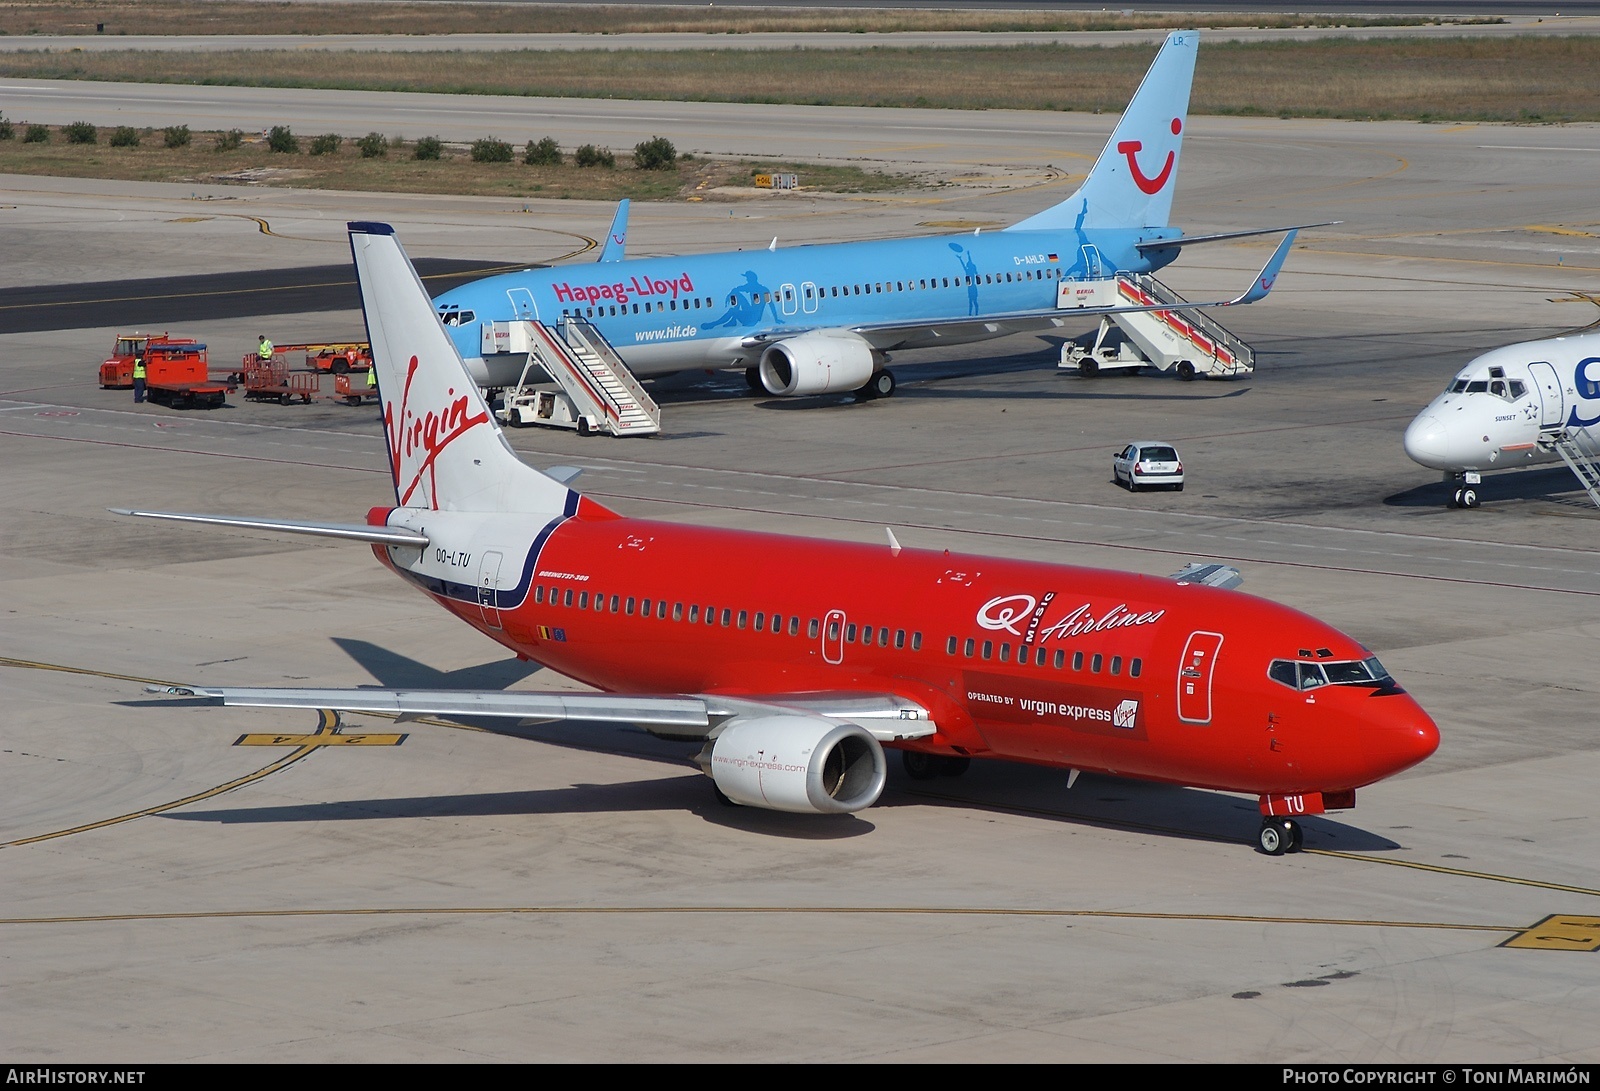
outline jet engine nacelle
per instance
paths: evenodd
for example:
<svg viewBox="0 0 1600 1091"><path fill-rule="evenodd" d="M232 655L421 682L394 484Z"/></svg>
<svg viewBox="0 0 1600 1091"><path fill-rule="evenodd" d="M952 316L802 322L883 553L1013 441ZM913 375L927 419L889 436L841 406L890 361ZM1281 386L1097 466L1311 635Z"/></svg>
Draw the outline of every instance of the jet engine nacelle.
<svg viewBox="0 0 1600 1091"><path fill-rule="evenodd" d="M731 719L712 742L707 771L723 794L734 803L796 813L851 813L870 806L879 798L886 781L886 761L880 743L862 727L811 716L783 714Z"/></svg>
<svg viewBox="0 0 1600 1091"><path fill-rule="evenodd" d="M781 396L801 396L859 389L867 384L874 371L876 353L870 344L858 336L848 333L812 332L770 344L762 353L759 368L760 381L769 393Z"/></svg>

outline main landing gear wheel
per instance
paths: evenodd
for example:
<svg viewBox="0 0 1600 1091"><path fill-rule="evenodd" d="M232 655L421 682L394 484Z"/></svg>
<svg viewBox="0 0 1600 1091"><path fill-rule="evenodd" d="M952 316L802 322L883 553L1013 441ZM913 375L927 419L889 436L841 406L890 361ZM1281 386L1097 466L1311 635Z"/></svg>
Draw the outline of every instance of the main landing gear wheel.
<svg viewBox="0 0 1600 1091"><path fill-rule="evenodd" d="M897 384L892 371L885 369L875 373L866 385L857 391L858 399L864 401L890 397L894 394Z"/></svg>
<svg viewBox="0 0 1600 1091"><path fill-rule="evenodd" d="M941 776L948 777L957 777L966 773L970 766L972 759L962 756L946 756L929 754L908 750L902 752L902 764L907 775L914 780L931 780Z"/></svg>
<svg viewBox="0 0 1600 1091"><path fill-rule="evenodd" d="M760 377L760 371L758 367L747 367L744 372L746 384L752 392L758 393L766 393L765 389Z"/></svg>
<svg viewBox="0 0 1600 1091"><path fill-rule="evenodd" d="M1258 848L1266 855L1276 856L1289 852L1300 852L1303 842L1303 835L1298 822L1292 819L1268 817L1263 819L1258 834Z"/></svg>

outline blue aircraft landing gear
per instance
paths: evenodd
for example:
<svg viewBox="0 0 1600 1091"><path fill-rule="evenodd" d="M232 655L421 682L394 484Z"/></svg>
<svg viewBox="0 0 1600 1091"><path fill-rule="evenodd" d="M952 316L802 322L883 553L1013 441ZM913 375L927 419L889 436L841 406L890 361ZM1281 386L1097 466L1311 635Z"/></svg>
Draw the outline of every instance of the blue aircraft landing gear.
<svg viewBox="0 0 1600 1091"><path fill-rule="evenodd" d="M887 369L883 369L874 373L868 383L856 392L858 401L866 401L890 397L894 394L897 384L893 372Z"/></svg>

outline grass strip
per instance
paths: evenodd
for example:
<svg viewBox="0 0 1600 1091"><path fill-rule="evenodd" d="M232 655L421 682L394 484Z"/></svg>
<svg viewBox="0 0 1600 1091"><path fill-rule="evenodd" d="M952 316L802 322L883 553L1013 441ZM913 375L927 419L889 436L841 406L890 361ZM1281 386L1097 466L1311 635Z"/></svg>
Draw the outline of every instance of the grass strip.
<svg viewBox="0 0 1600 1091"><path fill-rule="evenodd" d="M281 51L173 54L30 51L0 55L0 76L8 77L473 94L933 108L1121 111L1155 53L1150 46L1097 47L1028 45L990 48L821 50L557 51L382 53ZM1473 38L1211 43L1203 46L1191 103L1193 113L1329 118L1563 122L1600 120L1600 36L1526 37L1492 40ZM451 134L459 140L483 134Z"/></svg>
<svg viewBox="0 0 1600 1091"><path fill-rule="evenodd" d="M300 152L276 153L257 135L228 150L216 150L218 133L193 133L187 147L167 148L161 130L141 130L137 146L111 146L111 128L96 129L97 139L92 145L67 143L66 127L48 127L48 141L25 142L26 127L13 126L11 139L0 139L0 173L200 184L261 185L316 189L614 201L626 197L642 200L717 199L742 192L753 195L755 173L798 173L804 192L859 193L907 190L922 184L916 178L842 165L681 157L671 169L634 170L627 155L618 155L616 167L578 167L568 148L561 164L536 166L523 163L523 148L514 149L513 162L475 162L467 145L444 145L439 160L415 160L413 143L392 145L383 157L363 158L355 141L342 140L335 150L312 155L309 134L299 134Z"/></svg>
<svg viewBox="0 0 1600 1091"><path fill-rule="evenodd" d="M1445 22L1504 22L1500 19L1444 20L1420 16L1357 18L1339 15L1191 14L1019 11L933 11L909 9L765 9L676 6L414 3L271 3L228 0L12 0L0 4L0 32L9 35L75 35L97 33L150 35L329 34L560 33L846 33L924 31L1073 31L1205 27L1387 26Z"/></svg>

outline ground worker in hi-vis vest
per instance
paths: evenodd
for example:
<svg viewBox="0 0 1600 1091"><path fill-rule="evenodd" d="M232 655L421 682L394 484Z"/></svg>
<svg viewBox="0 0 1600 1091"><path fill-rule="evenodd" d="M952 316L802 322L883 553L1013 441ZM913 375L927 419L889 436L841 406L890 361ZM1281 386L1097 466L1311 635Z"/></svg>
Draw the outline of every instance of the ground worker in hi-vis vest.
<svg viewBox="0 0 1600 1091"><path fill-rule="evenodd" d="M142 403L145 399L146 376L147 374L144 358L140 355L135 357L132 374L133 382L133 394L135 403Z"/></svg>
<svg viewBox="0 0 1600 1091"><path fill-rule="evenodd" d="M259 340L258 351L258 357L264 363L270 363L274 353L274 348L272 343L265 335L261 335L258 339Z"/></svg>

